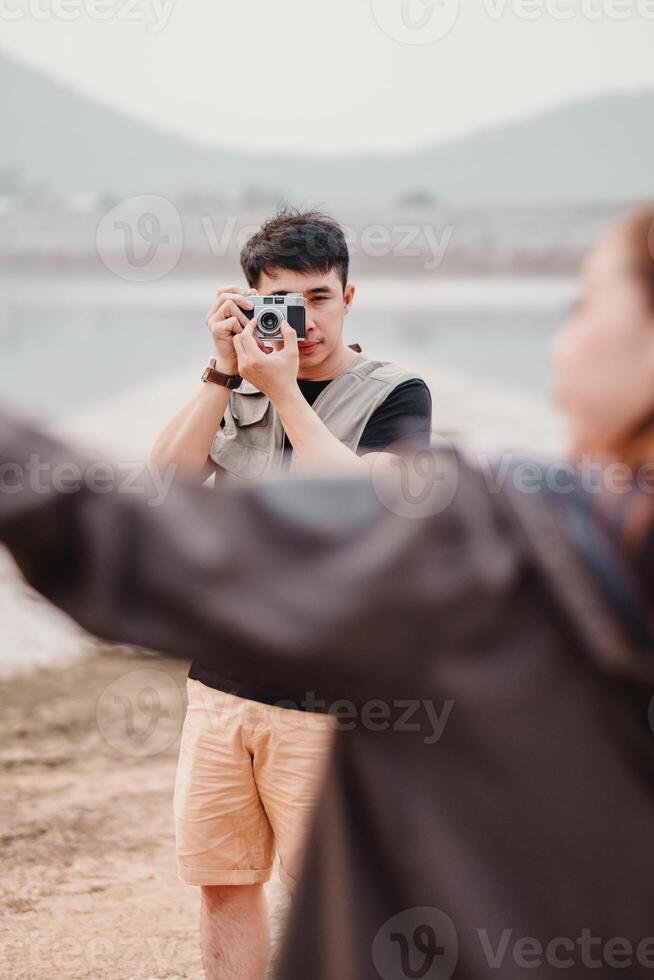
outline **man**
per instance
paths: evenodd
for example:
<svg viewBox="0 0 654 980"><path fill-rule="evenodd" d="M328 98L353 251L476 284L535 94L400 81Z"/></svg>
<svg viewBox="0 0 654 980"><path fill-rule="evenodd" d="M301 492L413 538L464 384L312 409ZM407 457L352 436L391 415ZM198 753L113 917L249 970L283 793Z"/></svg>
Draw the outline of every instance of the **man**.
<svg viewBox="0 0 654 980"><path fill-rule="evenodd" d="M162 466L174 464L189 478L248 481L287 469L367 471L369 464L401 438L429 447L432 401L425 382L391 363L379 361L344 343L344 323L354 301L355 287L349 283L349 254L343 232L335 222L321 213L285 210L264 224L242 249L241 263L249 288L223 287L207 317L216 355L192 401L169 423L154 447L153 460ZM210 980L224 976L226 957L238 967L239 980L260 977L267 956L267 916L261 887L270 876L275 850L279 854L281 879L291 888L297 879L304 833L331 742L332 726L325 714L303 711L311 697L296 698L282 687L262 691L258 678L239 667L227 673L208 663L192 664L188 682L189 707L182 736L175 801L179 877L185 882L202 887L201 934L205 967ZM298 342L295 331L283 324L284 343L271 350L255 339L253 322L245 316L255 292L261 295L302 293L306 304L306 337Z"/></svg>
<svg viewBox="0 0 654 980"><path fill-rule="evenodd" d="M316 211L301 213L287 208L271 219L244 245L240 262L250 288L222 287L206 319L216 349L211 372L194 396L161 433L151 456L160 465L175 464L186 477L204 480L211 475L251 479L292 467L307 470L364 469L372 454L383 451L402 438L428 446L431 426L431 395L423 380L391 363L379 361L344 342L344 323L355 299L355 286L349 283L349 252L342 229L331 219ZM283 345L276 344L272 352L253 337L254 325L244 314L254 306L248 296L253 295L303 293L306 305L306 339L298 341L295 332L285 324Z"/></svg>

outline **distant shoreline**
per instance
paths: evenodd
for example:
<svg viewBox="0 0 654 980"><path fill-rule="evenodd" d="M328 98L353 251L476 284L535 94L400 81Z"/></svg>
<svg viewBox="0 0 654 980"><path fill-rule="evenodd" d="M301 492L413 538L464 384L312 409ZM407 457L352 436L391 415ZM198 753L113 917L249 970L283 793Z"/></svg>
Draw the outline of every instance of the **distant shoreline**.
<svg viewBox="0 0 654 980"><path fill-rule="evenodd" d="M547 253L534 253L528 252L503 254L492 251L467 252L452 248L437 267L433 267L433 256L427 252L412 257L361 255L354 255L351 266L353 276L380 277L391 275L412 278L425 277L429 279L503 276L519 278L575 277L579 274L585 249L558 250ZM2 277L22 277L50 275L77 277L91 277L110 274L95 251L67 254L63 246L54 251L15 254L11 252L0 254ZM176 265L174 275L179 278L190 278L207 275L232 277L241 274L237 256L214 257L203 251L198 253L185 252ZM124 266L126 277L130 277L133 270L122 256L117 259L118 267Z"/></svg>
<svg viewBox="0 0 654 980"><path fill-rule="evenodd" d="M575 276L526 275L518 277L510 276L463 275L451 276L433 274L409 278L396 269L392 274L373 276L351 274L357 286L357 308L368 309L385 308L390 301L408 310L421 308L454 309L521 307L531 310L558 308L572 300L578 291L578 280ZM163 301L188 306L206 304L207 296L224 281L241 281L242 272L232 269L192 275L179 275L177 270L165 277L151 282L133 282L111 273L103 268L101 272L61 275L51 269L39 272L40 295L33 292L33 273L16 278L0 271L0 282L4 286L2 303L47 307L53 304L97 306L103 304L115 306L148 307Z"/></svg>

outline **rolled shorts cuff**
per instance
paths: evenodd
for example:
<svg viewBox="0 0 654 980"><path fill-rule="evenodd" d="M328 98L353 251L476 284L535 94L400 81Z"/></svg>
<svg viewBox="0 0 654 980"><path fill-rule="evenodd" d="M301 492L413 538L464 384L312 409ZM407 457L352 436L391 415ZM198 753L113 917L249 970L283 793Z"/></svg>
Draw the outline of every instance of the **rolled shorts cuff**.
<svg viewBox="0 0 654 980"><path fill-rule="evenodd" d="M213 871L196 868L177 862L178 878L186 884L200 886L209 886L252 885L266 883L271 877L273 868L261 869L217 870Z"/></svg>

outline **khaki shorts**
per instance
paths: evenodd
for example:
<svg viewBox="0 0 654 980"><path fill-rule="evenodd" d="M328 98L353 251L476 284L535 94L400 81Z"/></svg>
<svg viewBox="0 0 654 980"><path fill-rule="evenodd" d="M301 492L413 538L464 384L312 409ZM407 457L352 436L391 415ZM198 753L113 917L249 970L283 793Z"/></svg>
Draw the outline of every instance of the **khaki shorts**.
<svg viewBox="0 0 654 980"><path fill-rule="evenodd" d="M179 879L191 885L244 885L264 882L270 878L276 850L280 859L280 877L291 888L297 881L306 831L332 744L333 720L330 716L270 706L215 690L194 679L187 678L188 707L182 733L174 801Z"/></svg>

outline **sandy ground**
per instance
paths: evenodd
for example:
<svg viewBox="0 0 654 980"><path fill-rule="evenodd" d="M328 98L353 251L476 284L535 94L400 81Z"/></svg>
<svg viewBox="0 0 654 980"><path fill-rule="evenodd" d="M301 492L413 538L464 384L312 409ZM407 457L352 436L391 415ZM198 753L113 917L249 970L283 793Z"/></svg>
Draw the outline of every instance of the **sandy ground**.
<svg viewBox="0 0 654 980"><path fill-rule="evenodd" d="M0 694L0 836L2 855L0 870L0 977L6 980L200 980L202 976L198 934L199 889L184 885L176 878L172 800L180 727L184 712L186 664L109 651L5 683ZM152 680L158 699L153 735L142 741L147 716L135 717L131 737L120 691L131 700L146 678ZM276 878L267 888L278 935L288 898Z"/></svg>

